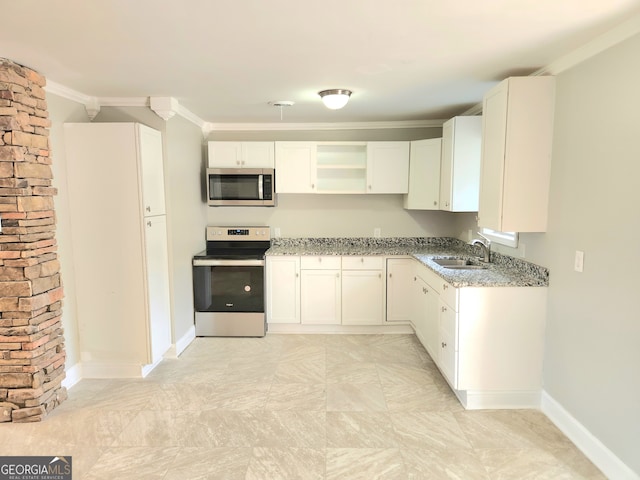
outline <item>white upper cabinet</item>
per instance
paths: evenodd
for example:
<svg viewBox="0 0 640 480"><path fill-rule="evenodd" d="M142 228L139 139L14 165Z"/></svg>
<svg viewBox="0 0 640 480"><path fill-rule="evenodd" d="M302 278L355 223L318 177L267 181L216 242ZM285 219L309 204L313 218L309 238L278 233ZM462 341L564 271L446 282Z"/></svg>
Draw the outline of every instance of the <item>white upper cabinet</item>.
<svg viewBox="0 0 640 480"><path fill-rule="evenodd" d="M275 160L276 178L275 191L278 193L315 193L317 190L316 169L316 161L317 147L315 142L275 142Z"/></svg>
<svg viewBox="0 0 640 480"><path fill-rule="evenodd" d="M439 203L440 191L441 150L442 142L442 138L437 138L433 139L421 140L410 142L409 192L404 195L404 209L435 210L440 209Z"/></svg>
<svg viewBox="0 0 640 480"><path fill-rule="evenodd" d="M405 194L409 192L409 158L410 142L406 141L376 142L367 142L367 193L394 194Z"/></svg>
<svg viewBox="0 0 640 480"><path fill-rule="evenodd" d="M484 96L481 179L478 225L500 231L523 232L546 232L553 124L555 78L547 76L532 77L512 77L505 80L492 89Z"/></svg>
<svg viewBox="0 0 640 480"><path fill-rule="evenodd" d="M208 144L208 164L209 168L274 168L274 142L238 142L216 141L210 141Z"/></svg>
<svg viewBox="0 0 640 480"><path fill-rule="evenodd" d="M162 140L161 133L144 125L137 124L139 139L139 147L140 163L142 171L141 175L144 216L164 215L166 213L164 185L162 145Z"/></svg>
<svg viewBox="0 0 640 480"><path fill-rule="evenodd" d="M459 116L451 119L443 124L443 129L440 184L440 209L445 211L462 212L478 211L480 176L482 124L482 116Z"/></svg>

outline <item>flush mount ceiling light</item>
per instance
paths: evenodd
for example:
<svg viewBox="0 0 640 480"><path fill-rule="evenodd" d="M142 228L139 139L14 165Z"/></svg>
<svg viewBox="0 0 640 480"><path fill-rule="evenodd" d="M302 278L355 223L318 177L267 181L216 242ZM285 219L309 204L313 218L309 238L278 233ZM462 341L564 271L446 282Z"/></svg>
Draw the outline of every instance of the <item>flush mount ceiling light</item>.
<svg viewBox="0 0 640 480"><path fill-rule="evenodd" d="M343 108L347 103L352 92L350 90L342 89L332 89L328 90L324 90L317 93L321 98L324 104L327 108L335 110Z"/></svg>

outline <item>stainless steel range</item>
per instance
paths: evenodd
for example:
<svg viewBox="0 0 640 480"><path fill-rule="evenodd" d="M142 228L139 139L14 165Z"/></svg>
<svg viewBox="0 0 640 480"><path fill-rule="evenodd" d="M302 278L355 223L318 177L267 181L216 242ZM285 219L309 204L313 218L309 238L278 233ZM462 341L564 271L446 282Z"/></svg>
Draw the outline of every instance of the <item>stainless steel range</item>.
<svg viewBox="0 0 640 480"><path fill-rule="evenodd" d="M266 332L265 299L265 252L270 246L270 228L266 226L260 227L215 227L211 226L206 228L206 250L193 257L193 280L196 336L232 336L263 337Z"/></svg>

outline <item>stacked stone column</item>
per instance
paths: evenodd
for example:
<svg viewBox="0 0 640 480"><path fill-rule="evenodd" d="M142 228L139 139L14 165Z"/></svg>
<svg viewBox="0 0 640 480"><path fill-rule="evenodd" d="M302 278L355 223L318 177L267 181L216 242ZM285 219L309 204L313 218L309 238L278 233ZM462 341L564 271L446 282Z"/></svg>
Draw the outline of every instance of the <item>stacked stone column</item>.
<svg viewBox="0 0 640 480"><path fill-rule="evenodd" d="M66 398L66 389L60 385L65 376L65 356L63 332L61 321L63 289L61 283L55 235L55 218L53 198L57 191L52 185L51 157L49 147L49 121L44 89L45 79L36 72L0 57L0 342L0 422L21 422L40 421L57 405Z"/></svg>

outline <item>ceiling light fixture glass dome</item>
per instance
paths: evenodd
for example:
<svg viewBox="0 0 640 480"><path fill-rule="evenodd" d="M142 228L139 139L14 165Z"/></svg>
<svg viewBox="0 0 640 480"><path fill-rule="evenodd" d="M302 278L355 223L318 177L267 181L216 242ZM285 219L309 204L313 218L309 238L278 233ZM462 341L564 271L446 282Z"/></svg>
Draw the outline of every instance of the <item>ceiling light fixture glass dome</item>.
<svg viewBox="0 0 640 480"><path fill-rule="evenodd" d="M321 98L324 104L327 108L335 110L343 108L347 104L352 93L350 90L344 89L330 89L318 92L318 94Z"/></svg>

